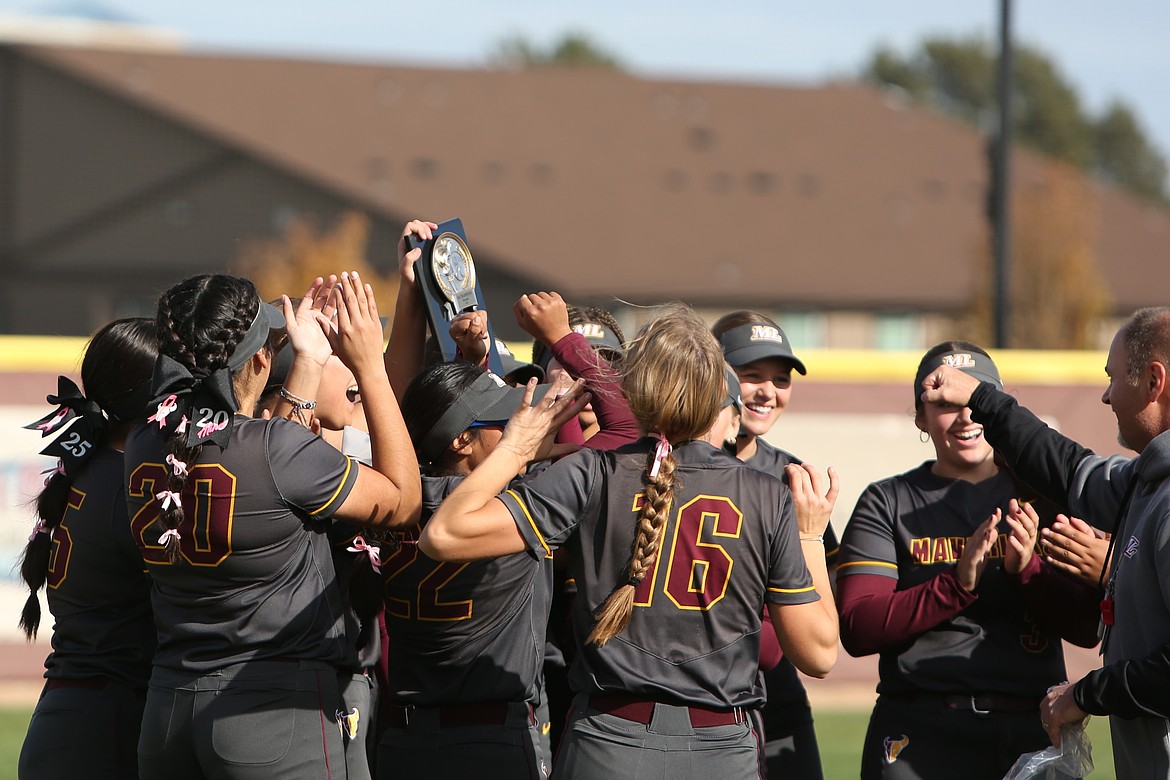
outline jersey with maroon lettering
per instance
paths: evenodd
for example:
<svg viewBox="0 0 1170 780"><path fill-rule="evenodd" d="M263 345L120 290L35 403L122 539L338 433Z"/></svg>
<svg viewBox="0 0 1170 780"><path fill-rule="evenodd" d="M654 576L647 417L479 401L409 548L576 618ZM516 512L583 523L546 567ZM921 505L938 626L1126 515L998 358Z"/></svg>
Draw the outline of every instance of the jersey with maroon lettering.
<svg viewBox="0 0 1170 780"><path fill-rule="evenodd" d="M918 636L905 646L879 654L880 694L909 692L1034 694L1040 697L1052 680L1063 679L1064 669L1060 638L1044 629L1029 612L1012 578L1002 568L1007 538L1002 532L988 556L989 560L976 589L978 599L961 612ZM956 564L971 533L998 508L1005 511L1017 490L1005 472L979 483L940 477L932 473L930 461L911 471L871 484L859 499L844 535L837 571L839 577L866 574L895 578L900 591L927 581Z"/></svg>
<svg viewBox="0 0 1170 780"><path fill-rule="evenodd" d="M326 661L349 669L356 660L346 639L348 611L341 598L326 532L331 515L345 500L356 481L359 465L301 426L286 420L259 420L236 415L228 448L204 444L196 462L186 464L189 474L181 497L184 519L179 528L182 561L171 566L159 541L164 529L158 521L170 467L163 457L163 439L154 425L135 428L126 445L126 485L132 530L155 583L154 614L160 640L154 669L199 675L236 663L277 658Z"/></svg>
<svg viewBox="0 0 1170 780"><path fill-rule="evenodd" d="M786 606L819 600L804 562L789 491L780 481L701 441L686 442L675 448L674 498L661 534L659 559L637 587L633 614L627 628L602 647L580 644L593 628L593 613L616 587L626 582L638 512L644 499L643 475L656 440L646 438L613 451L582 451L561 460L539 476L511 488L502 497L532 552L540 554L565 544L578 593L573 605L574 633L580 645L569 676L573 689L584 693L623 692L648 699L721 708L758 705L763 695L755 683L759 654L760 617L764 602Z"/></svg>
<svg viewBox="0 0 1170 780"><path fill-rule="evenodd" d="M429 558L417 548L418 529L404 531L400 547L382 562L389 644L389 670L393 701L427 707L486 701L534 701L538 677L543 663L546 627L552 594L552 559L543 549L466 563L440 563ZM423 477L423 526L462 477Z"/></svg>
<svg viewBox="0 0 1170 780"><path fill-rule="evenodd" d="M72 482L63 517L52 533L52 547L47 578L47 601L54 620L51 653L46 660L46 678L83 679L106 677L136 688L146 688L156 644L150 599L150 577L146 574L127 519L122 453L106 447L93 454Z"/></svg>

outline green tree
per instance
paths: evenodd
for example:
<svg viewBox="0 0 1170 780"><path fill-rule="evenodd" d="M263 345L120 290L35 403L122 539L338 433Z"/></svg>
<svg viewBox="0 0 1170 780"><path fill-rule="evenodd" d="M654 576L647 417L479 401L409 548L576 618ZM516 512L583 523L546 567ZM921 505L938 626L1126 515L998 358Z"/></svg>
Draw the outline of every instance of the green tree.
<svg viewBox="0 0 1170 780"><path fill-rule="evenodd" d="M519 34L501 40L488 58L491 63L499 66L524 68L537 67L586 67L610 69L622 69L618 58L581 32L570 32L546 48L542 48Z"/></svg>
<svg viewBox="0 0 1170 780"><path fill-rule="evenodd" d="M1115 102L1099 120L1087 114L1076 91L1049 56L1032 45L1018 44L1015 51L1013 120L1016 139L1034 149L1088 171L1144 197L1165 200L1166 161L1145 136L1131 110ZM913 99L980 127L989 127L996 113L996 75L998 51L988 40L976 36L962 39L927 38L915 51L904 57L889 49L878 49L863 70L862 78L873 83L899 87Z"/></svg>
<svg viewBox="0 0 1170 780"><path fill-rule="evenodd" d="M1132 111L1122 103L1114 101L1095 125L1094 148L1094 171L1099 177L1122 185L1149 198L1163 198L1167 171L1167 162L1147 139Z"/></svg>

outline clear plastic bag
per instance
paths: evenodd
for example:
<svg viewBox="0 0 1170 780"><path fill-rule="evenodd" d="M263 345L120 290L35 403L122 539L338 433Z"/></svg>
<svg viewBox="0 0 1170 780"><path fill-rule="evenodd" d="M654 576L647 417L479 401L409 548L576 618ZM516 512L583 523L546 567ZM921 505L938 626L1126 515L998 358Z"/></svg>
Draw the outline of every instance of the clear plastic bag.
<svg viewBox="0 0 1170 780"><path fill-rule="evenodd" d="M1061 747L1051 746L1043 750L1023 755L1018 759L1003 780L1073 780L1084 777L1094 770L1091 752L1091 743L1085 728L1088 719L1081 723L1065 725L1061 731Z"/></svg>

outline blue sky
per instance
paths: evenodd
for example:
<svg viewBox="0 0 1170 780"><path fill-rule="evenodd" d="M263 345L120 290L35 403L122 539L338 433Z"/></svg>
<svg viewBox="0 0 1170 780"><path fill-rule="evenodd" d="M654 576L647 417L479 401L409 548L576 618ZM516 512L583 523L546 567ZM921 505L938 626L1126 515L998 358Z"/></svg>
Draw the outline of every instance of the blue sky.
<svg viewBox="0 0 1170 780"><path fill-rule="evenodd" d="M925 36L980 33L993 38L998 30L999 0L886 0L880 3L860 1L731 0L718 6L708 0L435 0L409 4L394 0L98 0L0 0L0 11L33 12L71 7L101 6L139 21L178 30L191 46L319 57L461 65L481 64L499 39L519 33L538 43L548 43L569 30L584 31L642 75L810 83L853 74L879 43L906 50ZM1094 112L1115 96L1132 106L1165 155L1170 156L1170 101L1165 98L1170 64L1170 4L1162 0L1117 0L1107 3L1072 0L1013 0L1016 35L1050 54Z"/></svg>

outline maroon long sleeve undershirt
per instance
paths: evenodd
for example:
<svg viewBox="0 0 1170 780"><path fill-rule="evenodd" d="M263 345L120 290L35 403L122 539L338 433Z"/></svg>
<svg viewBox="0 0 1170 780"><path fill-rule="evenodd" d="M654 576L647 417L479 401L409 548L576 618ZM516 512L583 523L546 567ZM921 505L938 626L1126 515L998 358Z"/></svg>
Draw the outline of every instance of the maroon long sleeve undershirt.
<svg viewBox="0 0 1170 780"><path fill-rule="evenodd" d="M599 450L612 449L637 440L641 434L639 426L621 389L620 376L605 359L596 353L582 334L572 332L551 346L552 355L573 378L584 378L592 396L591 403L598 420L599 432L588 440L584 440L579 424L575 418L563 427L556 437L557 443L572 443Z"/></svg>
<svg viewBox="0 0 1170 780"><path fill-rule="evenodd" d="M1043 625L1067 641L1082 647L1094 647L1098 641L1099 597L1095 587L1063 574L1045 563L1039 555L1033 555L1024 570L1014 579L1025 601Z"/></svg>
<svg viewBox="0 0 1170 780"><path fill-rule="evenodd" d="M977 596L963 588L957 578L955 570L952 566L931 579L905 590L896 591L896 578L867 574L855 574L838 578L838 600L841 642L851 656L865 656L901 646L960 612L976 600Z"/></svg>

